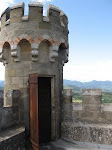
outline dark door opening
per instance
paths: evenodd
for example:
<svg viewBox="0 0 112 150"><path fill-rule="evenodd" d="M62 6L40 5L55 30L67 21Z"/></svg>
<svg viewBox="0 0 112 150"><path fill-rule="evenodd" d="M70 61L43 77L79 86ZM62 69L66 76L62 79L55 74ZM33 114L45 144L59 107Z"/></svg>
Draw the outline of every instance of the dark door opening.
<svg viewBox="0 0 112 150"><path fill-rule="evenodd" d="M39 109L39 143L46 143L51 141L51 78L49 77L39 77L38 80L38 93Z"/></svg>

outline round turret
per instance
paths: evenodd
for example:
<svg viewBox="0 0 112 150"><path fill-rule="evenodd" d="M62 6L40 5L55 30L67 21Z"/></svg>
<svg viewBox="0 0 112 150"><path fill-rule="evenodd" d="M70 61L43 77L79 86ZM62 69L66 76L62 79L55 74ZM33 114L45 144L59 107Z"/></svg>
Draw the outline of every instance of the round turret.
<svg viewBox="0 0 112 150"><path fill-rule="evenodd" d="M61 105L62 101L63 77L63 67L64 63L68 62L68 20L66 15L59 8L49 4L47 10L47 16L43 16L43 4L38 2L29 2L29 11L28 15L24 15L24 3L16 4L9 8L4 11L1 16L1 26L0 49L0 60L5 66L5 75L4 102L4 106L11 106L12 102L6 99L5 96L8 90L13 90L15 89L20 90L21 96L19 103L19 119L18 117L20 123L24 123L27 129L29 129L29 100L30 102L29 95L28 85L29 75L37 73L39 78L50 78L51 82L51 123L51 127L52 133L51 137L55 139L59 137L60 123Z"/></svg>

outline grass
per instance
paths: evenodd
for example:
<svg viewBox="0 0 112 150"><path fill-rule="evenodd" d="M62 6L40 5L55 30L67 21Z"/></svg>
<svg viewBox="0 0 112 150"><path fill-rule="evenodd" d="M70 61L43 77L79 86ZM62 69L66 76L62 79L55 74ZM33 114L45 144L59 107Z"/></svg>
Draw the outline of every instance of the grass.
<svg viewBox="0 0 112 150"><path fill-rule="evenodd" d="M76 100L72 99L72 102L77 103L75 102L79 103L82 103L82 100Z"/></svg>
<svg viewBox="0 0 112 150"><path fill-rule="evenodd" d="M112 93L110 92L102 92L102 103L112 103Z"/></svg>

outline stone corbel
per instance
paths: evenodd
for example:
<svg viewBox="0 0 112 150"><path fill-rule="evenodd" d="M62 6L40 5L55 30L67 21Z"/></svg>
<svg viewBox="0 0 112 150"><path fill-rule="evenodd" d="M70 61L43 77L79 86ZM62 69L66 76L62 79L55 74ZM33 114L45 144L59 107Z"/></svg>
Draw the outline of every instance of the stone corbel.
<svg viewBox="0 0 112 150"><path fill-rule="evenodd" d="M0 62L3 62L4 67L6 63L7 65L8 63L8 61L4 59L4 54L2 53L0 53Z"/></svg>
<svg viewBox="0 0 112 150"><path fill-rule="evenodd" d="M58 51L59 47L56 45L55 45L51 47L50 53L49 58L50 56L50 62L55 62L55 58L59 57L58 56Z"/></svg>
<svg viewBox="0 0 112 150"><path fill-rule="evenodd" d="M35 43L31 44L32 53L31 51L32 55L32 60L33 62L37 62L38 60L38 50L39 44Z"/></svg>
<svg viewBox="0 0 112 150"><path fill-rule="evenodd" d="M69 51L69 49L66 49L65 58L64 64L65 63L69 62L68 61Z"/></svg>
<svg viewBox="0 0 112 150"><path fill-rule="evenodd" d="M16 62L20 61L20 56L19 58L20 54L20 47L16 45L12 44L14 45L11 45L11 56L14 57L14 61Z"/></svg>
<svg viewBox="0 0 112 150"><path fill-rule="evenodd" d="M3 54L1 51L0 56L0 62L3 62L4 59Z"/></svg>
<svg viewBox="0 0 112 150"><path fill-rule="evenodd" d="M69 51L69 49L64 49L66 50L64 55L64 59L62 60L62 64L64 67L65 63L69 62L68 61Z"/></svg>
<svg viewBox="0 0 112 150"><path fill-rule="evenodd" d="M5 22L5 26L9 25L10 23L10 19L9 19Z"/></svg>
<svg viewBox="0 0 112 150"><path fill-rule="evenodd" d="M3 48L0 48L0 62L3 62L4 66L6 64L8 64L8 62L4 57Z"/></svg>

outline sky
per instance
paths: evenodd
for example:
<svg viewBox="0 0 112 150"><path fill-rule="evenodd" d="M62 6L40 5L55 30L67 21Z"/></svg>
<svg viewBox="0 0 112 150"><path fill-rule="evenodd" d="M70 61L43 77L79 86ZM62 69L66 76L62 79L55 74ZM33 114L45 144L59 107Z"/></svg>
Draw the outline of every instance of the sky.
<svg viewBox="0 0 112 150"><path fill-rule="evenodd" d="M103 81L108 80L112 81L112 0L36 0L44 3L44 14L46 14L47 3L48 4L49 3L58 7L65 12L65 13L68 17L69 21L69 61L64 67L64 79L82 81L82 82L86 82L94 80ZM0 3L0 15L4 9L13 4L23 2L23 0L1 0ZM4 68L2 64L0 62L0 80L4 80ZM25 6L25 14L28 14L28 0L24 0Z"/></svg>

